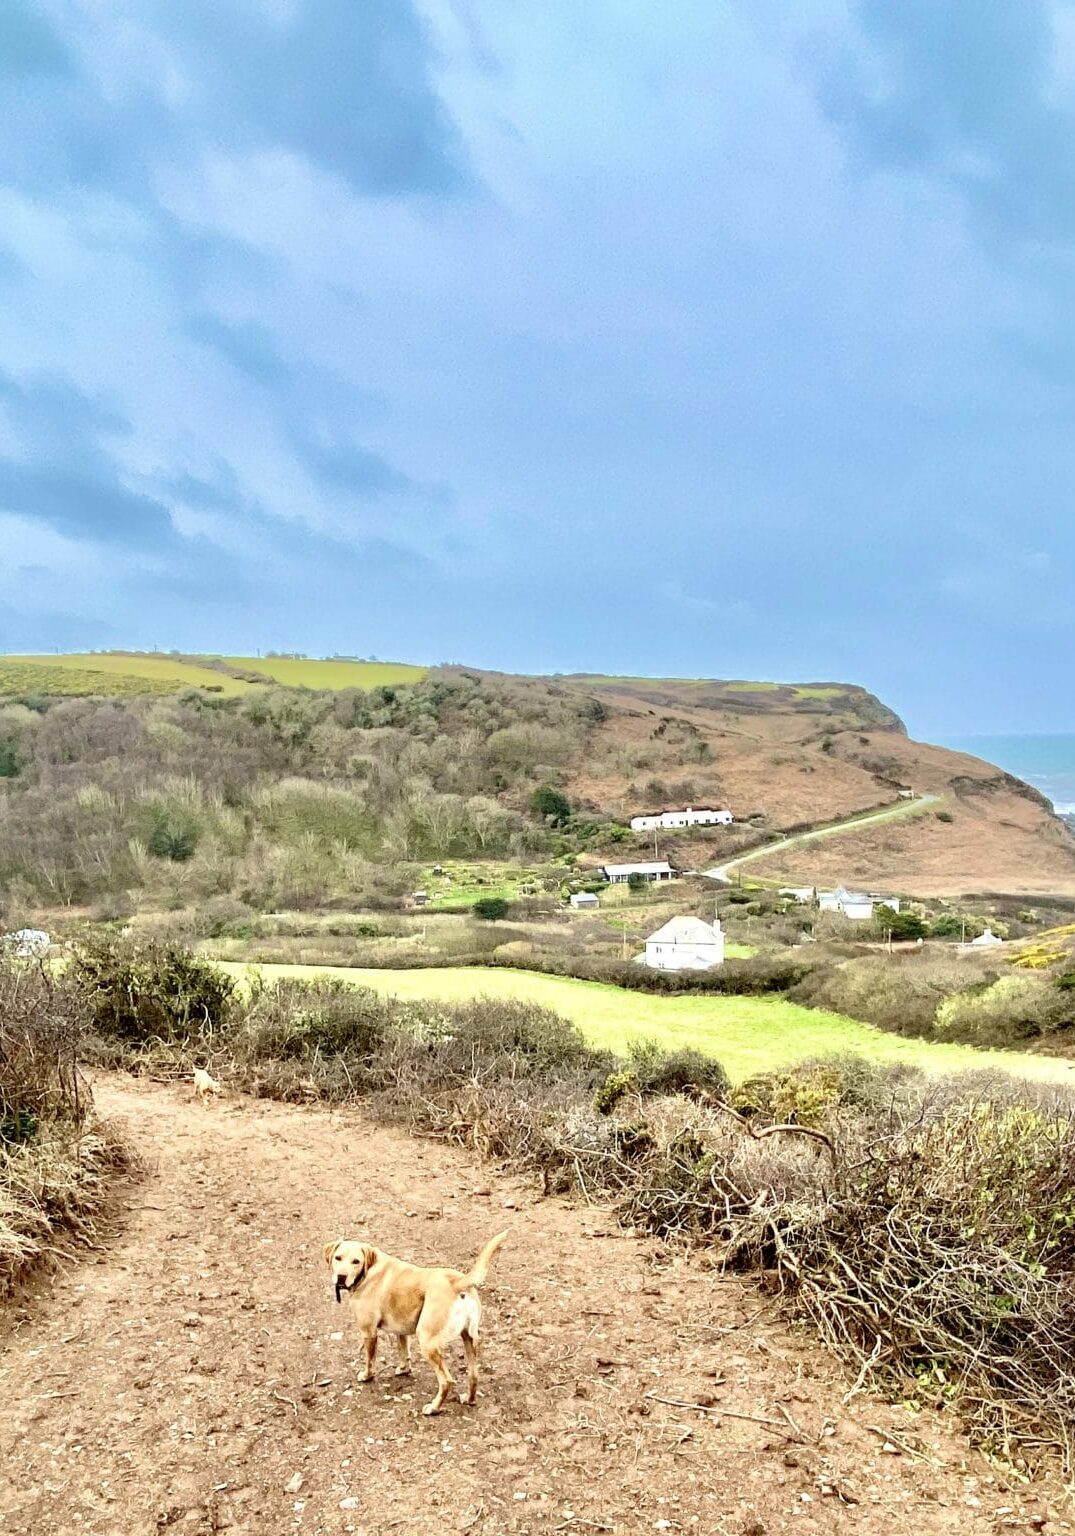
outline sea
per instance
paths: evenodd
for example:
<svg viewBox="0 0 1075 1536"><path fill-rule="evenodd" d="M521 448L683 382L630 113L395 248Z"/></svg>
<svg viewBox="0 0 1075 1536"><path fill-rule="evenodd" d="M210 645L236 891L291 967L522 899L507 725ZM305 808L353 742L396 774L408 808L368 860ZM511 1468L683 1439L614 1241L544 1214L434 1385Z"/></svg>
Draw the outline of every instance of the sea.
<svg viewBox="0 0 1075 1536"><path fill-rule="evenodd" d="M957 737L946 740L943 744L956 750L969 753L995 764L1031 784L1049 798L1058 814L1075 815L1075 734L1050 735L989 735Z"/></svg>

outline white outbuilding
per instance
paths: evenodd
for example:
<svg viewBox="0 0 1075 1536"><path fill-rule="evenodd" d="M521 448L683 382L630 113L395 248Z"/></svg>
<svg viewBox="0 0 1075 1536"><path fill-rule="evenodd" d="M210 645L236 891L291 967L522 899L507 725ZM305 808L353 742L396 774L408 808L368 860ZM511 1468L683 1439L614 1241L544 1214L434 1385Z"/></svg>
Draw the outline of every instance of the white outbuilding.
<svg viewBox="0 0 1075 1536"><path fill-rule="evenodd" d="M697 917L677 916L667 922L646 940L644 954L636 957L638 962L650 968L669 971L706 970L723 964L725 956L725 938L719 918L711 925Z"/></svg>
<svg viewBox="0 0 1075 1536"><path fill-rule="evenodd" d="M970 941L969 947L985 948L990 947L995 947L1003 944L1003 940L993 932L991 928L987 927L982 934Z"/></svg>
<svg viewBox="0 0 1075 1536"><path fill-rule="evenodd" d="M599 908L599 897L593 892L583 891L572 893L569 898L569 903L572 908L586 910Z"/></svg>
<svg viewBox="0 0 1075 1536"><path fill-rule="evenodd" d="M668 861L649 861L624 864L610 864L602 867L601 872L604 878L610 883L627 883L632 875L637 874L650 881L671 880L675 874Z"/></svg>

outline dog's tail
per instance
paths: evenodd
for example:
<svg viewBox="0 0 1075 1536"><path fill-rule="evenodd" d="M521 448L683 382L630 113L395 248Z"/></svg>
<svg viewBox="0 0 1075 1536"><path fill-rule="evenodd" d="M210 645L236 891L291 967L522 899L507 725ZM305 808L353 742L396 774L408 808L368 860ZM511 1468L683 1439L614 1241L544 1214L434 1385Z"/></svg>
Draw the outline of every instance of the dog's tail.
<svg viewBox="0 0 1075 1536"><path fill-rule="evenodd" d="M509 1235L506 1229L495 1236L486 1243L480 1252L471 1270L465 1277L466 1286L480 1286L485 1282L492 1260Z"/></svg>

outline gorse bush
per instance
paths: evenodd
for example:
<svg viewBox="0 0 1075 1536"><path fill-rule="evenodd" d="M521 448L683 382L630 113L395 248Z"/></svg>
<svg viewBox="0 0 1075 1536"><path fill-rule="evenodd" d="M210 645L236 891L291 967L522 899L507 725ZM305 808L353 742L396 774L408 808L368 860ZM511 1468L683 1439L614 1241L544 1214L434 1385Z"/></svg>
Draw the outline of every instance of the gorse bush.
<svg viewBox="0 0 1075 1536"><path fill-rule="evenodd" d="M312 980L282 979L268 985L256 980L241 1015L241 1021L229 1036L228 1049L252 1062L270 1058L310 1061L319 1055L350 1058L364 1067L377 1055L400 1012L393 1000L335 979Z"/></svg>
<svg viewBox="0 0 1075 1536"><path fill-rule="evenodd" d="M84 1024L80 1000L66 977L55 977L40 964L21 961L0 949L0 1142L10 1145L33 1138L42 1122L60 1119L80 1124L90 1097L81 1087L77 1067L77 1055Z"/></svg>
<svg viewBox="0 0 1075 1536"><path fill-rule="evenodd" d="M86 1242L92 1242L94 1219L105 1199L107 1171L122 1161L118 1147L93 1127L91 1094L78 1075L78 1054L84 1036L85 1010L82 998L67 976L53 976L45 967L0 954L0 1295L4 1295L48 1251L58 1251L65 1230L73 1230Z"/></svg>
<svg viewBox="0 0 1075 1536"><path fill-rule="evenodd" d="M75 952L70 969L71 979L85 1005L88 1022L100 1039L136 1047L194 1042L205 1044L219 1036L228 1022L234 1000L234 985L222 971L176 944L98 939L84 944Z"/></svg>

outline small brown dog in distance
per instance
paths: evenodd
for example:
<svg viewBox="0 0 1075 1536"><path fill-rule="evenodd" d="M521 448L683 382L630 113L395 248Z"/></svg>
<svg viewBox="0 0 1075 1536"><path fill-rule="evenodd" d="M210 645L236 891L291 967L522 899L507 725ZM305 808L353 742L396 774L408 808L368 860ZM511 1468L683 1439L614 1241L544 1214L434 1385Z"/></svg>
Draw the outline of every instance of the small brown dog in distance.
<svg viewBox="0 0 1075 1536"><path fill-rule="evenodd" d="M219 1095L222 1091L221 1085L206 1070L197 1067L193 1069L194 1092L197 1099L203 1103L209 1098Z"/></svg>
<svg viewBox="0 0 1075 1536"><path fill-rule="evenodd" d="M341 1302L345 1291L365 1343L365 1368L359 1382L371 1381L379 1329L396 1336L398 1355L397 1375L410 1374L409 1338L416 1335L420 1351L436 1372L438 1387L435 1398L422 1409L427 1416L439 1412L454 1381L445 1361L444 1351L456 1337L462 1341L466 1359L468 1383L467 1394L460 1393L460 1401L471 1406L476 1400L478 1376L477 1366L481 1312L479 1289L484 1282L492 1259L509 1234L505 1231L492 1238L483 1248L468 1274L444 1267L418 1267L361 1242L344 1240L326 1245L323 1255L334 1276L336 1300Z"/></svg>

